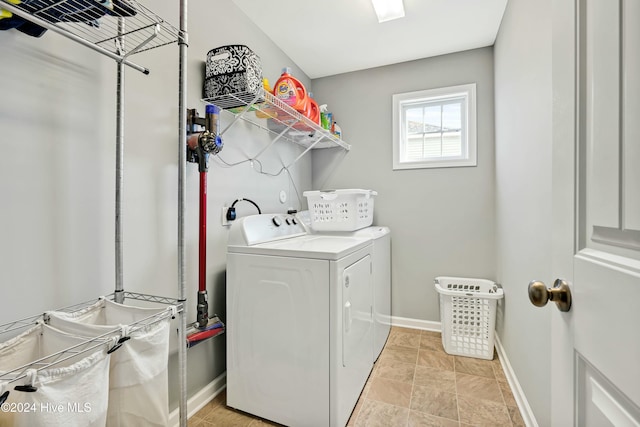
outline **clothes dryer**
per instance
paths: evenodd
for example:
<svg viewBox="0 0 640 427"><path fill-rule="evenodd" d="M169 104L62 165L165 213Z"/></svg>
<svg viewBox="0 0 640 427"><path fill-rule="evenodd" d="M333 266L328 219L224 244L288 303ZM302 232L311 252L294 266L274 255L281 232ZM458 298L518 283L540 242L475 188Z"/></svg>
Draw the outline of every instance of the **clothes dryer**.
<svg viewBox="0 0 640 427"><path fill-rule="evenodd" d="M391 232L388 227L380 226L372 226L349 232L344 231L338 232L330 232L326 231L318 232L312 229L309 211L297 212L296 217L305 227L308 233L320 235L361 237L371 239L372 243L373 299L373 317L374 339L373 356L375 361L379 357L390 334L391 320Z"/></svg>
<svg viewBox="0 0 640 427"><path fill-rule="evenodd" d="M371 226L346 234L356 237L370 238L372 241L372 270L373 292L373 320L374 342L374 360L377 360L383 349L390 333L391 323L391 232L388 227L380 226Z"/></svg>

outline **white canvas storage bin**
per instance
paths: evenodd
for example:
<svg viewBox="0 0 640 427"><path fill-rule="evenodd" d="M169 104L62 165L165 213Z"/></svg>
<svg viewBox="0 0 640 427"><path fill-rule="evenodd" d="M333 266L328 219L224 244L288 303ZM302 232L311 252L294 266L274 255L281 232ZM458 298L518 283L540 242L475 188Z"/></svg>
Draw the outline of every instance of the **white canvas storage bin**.
<svg viewBox="0 0 640 427"><path fill-rule="evenodd" d="M445 351L449 354L493 360L496 308L497 300L503 298L503 289L498 287L494 281L480 279L452 277L436 277L435 282L435 288L439 294L442 336L442 341Z"/></svg>
<svg viewBox="0 0 640 427"><path fill-rule="evenodd" d="M106 342L104 346L73 356L66 360L62 360L71 354L66 354L59 358L60 362L52 366L38 371L34 369L27 371L27 377L10 383L0 383L0 394L9 391L9 395L0 413L0 426L25 427L47 426L96 427L105 426L107 411L109 387L109 369L110 357L107 353L109 346ZM69 335L43 324L39 324L15 337L0 344L0 374L8 374L12 379L19 378L19 374L8 373L46 357L87 342L85 338ZM16 385L32 385L38 389L32 392L13 390Z"/></svg>
<svg viewBox="0 0 640 427"><path fill-rule="evenodd" d="M338 189L340 190L316 191L306 191L302 194L307 198L312 228L317 231L353 231L370 226L373 222L374 202L374 198L378 193L372 190L354 189Z"/></svg>
<svg viewBox="0 0 640 427"><path fill-rule="evenodd" d="M170 316L128 334L129 325L166 311L168 308L143 308L119 304L102 298L95 304L85 309L73 313L57 312L48 312L50 325L67 332L87 337L96 337L119 327L130 337L111 357L109 399L107 426L165 427L168 422L168 367Z"/></svg>

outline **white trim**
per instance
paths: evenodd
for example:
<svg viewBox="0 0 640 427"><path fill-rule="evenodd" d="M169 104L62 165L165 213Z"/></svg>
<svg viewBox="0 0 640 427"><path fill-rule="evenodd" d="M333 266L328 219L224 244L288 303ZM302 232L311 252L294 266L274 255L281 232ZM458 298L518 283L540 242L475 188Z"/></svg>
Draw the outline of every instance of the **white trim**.
<svg viewBox="0 0 640 427"><path fill-rule="evenodd" d="M423 90L392 95L392 116L393 170L454 167L477 167L477 119L476 96L476 83L471 83L460 85ZM430 159L424 159L417 161L405 161L401 160L403 150L400 146L404 144L403 131L403 115L401 105L407 101L423 102L432 101L436 102L441 99L445 100L454 97L462 97L466 106L463 112L463 135L466 134L466 148L462 147L467 151L460 157L446 157Z"/></svg>
<svg viewBox="0 0 640 427"><path fill-rule="evenodd" d="M499 334L495 334L495 343L496 351L509 385L521 414L524 422L527 427L539 427L532 410L520 385L507 357L498 335Z"/></svg>
<svg viewBox="0 0 640 427"><path fill-rule="evenodd" d="M190 398L187 403L187 418L190 418L217 396L221 392L226 388L226 372L224 372ZM179 408L177 408L170 413L168 425L178 427L180 423Z"/></svg>
<svg viewBox="0 0 640 427"><path fill-rule="evenodd" d="M394 326L431 331L437 332L441 332L441 323L439 322L429 321L417 319L408 318L393 316L391 316L391 325Z"/></svg>

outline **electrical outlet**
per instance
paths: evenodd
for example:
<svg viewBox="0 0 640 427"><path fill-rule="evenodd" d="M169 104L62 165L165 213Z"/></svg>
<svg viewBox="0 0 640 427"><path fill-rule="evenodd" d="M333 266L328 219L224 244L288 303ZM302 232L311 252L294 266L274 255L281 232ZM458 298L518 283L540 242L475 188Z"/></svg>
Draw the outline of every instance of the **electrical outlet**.
<svg viewBox="0 0 640 427"><path fill-rule="evenodd" d="M227 220L227 212L229 208L228 206L223 206L222 209L222 225L224 226L228 226L230 225L230 221Z"/></svg>

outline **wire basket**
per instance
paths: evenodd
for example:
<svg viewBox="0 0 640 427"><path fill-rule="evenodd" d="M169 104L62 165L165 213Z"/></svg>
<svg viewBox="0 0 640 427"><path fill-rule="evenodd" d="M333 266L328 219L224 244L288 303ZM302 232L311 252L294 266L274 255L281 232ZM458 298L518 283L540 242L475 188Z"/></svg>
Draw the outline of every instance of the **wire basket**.
<svg viewBox="0 0 640 427"><path fill-rule="evenodd" d="M371 225L373 221L374 197L378 193L372 190L352 189L342 189L340 190L316 191L306 191L302 194L307 198L311 221L311 227L317 231L354 231Z"/></svg>
<svg viewBox="0 0 640 427"><path fill-rule="evenodd" d="M503 289L498 287L495 282L482 279L451 277L436 277L435 282L435 288L439 294L442 334L442 341L445 351L449 354L492 360L494 351L495 324L497 300L504 297Z"/></svg>
<svg viewBox="0 0 640 427"><path fill-rule="evenodd" d="M204 97L213 104L225 109L243 106L251 103L264 101L264 97L257 96L263 92L262 69L260 58L251 49L244 45L226 45L208 51L205 69L204 92Z"/></svg>

